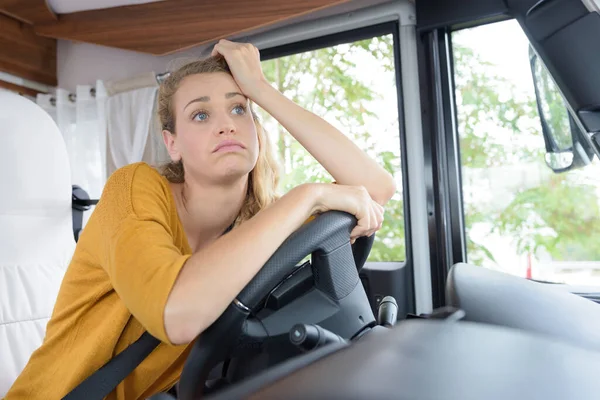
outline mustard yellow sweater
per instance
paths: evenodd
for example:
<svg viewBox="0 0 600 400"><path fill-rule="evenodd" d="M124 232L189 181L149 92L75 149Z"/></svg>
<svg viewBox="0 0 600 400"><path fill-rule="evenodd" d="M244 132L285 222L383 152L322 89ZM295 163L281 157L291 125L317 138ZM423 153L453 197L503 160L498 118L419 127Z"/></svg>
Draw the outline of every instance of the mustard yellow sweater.
<svg viewBox="0 0 600 400"><path fill-rule="evenodd" d="M191 254L167 180L146 163L136 163L117 170L108 180L100 200L81 235L71 262L64 277L43 343L32 355L26 367L6 395L6 399L49 400L60 399L92 373L139 338L146 329L162 342L107 398L111 399L144 399L155 393L168 390L178 380L191 345L175 346L169 342L163 322L163 312L169 293L180 270Z"/></svg>

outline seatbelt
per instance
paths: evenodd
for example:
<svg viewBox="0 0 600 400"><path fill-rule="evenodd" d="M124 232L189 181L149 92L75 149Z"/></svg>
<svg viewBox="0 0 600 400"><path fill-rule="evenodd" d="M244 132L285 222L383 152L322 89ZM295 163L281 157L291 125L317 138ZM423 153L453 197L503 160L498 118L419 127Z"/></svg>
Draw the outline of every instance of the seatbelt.
<svg viewBox="0 0 600 400"><path fill-rule="evenodd" d="M88 210L89 210L91 206L97 204L99 200L93 200L89 199L87 192L77 185L72 185L72 216L73 230L75 241L77 242L82 229L83 219L83 213Z"/></svg>
<svg viewBox="0 0 600 400"><path fill-rule="evenodd" d="M138 340L130 345L123 351L100 368L82 382L64 397L63 400L72 400L95 399L102 400L116 388L158 345L160 341L151 335L147 331L142 334ZM83 213L88 210L99 201L90 199L85 191L77 185L72 185L72 198L73 230L76 242L82 229Z"/></svg>
<svg viewBox="0 0 600 400"><path fill-rule="evenodd" d="M137 341L130 345L123 351L109 361L82 382L64 397L63 400L102 400L107 396L157 347L160 341L151 335L146 330Z"/></svg>
<svg viewBox="0 0 600 400"><path fill-rule="evenodd" d="M62 400L102 400L109 394L157 347L160 341L145 330L138 340L130 345L123 351L109 361L82 382L66 395ZM235 224L231 224L224 233L229 232ZM97 200L83 200L83 202L93 202L97 203ZM73 196L73 208L75 204L75 193Z"/></svg>

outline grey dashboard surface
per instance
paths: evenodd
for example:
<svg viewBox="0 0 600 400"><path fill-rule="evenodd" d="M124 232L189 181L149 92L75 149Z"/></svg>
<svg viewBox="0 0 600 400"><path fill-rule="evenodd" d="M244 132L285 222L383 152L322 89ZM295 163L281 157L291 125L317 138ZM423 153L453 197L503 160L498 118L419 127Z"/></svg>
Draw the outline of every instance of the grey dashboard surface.
<svg viewBox="0 0 600 400"><path fill-rule="evenodd" d="M408 320L398 324L391 330L367 336L356 343L336 350L319 358L303 363L296 360L287 366L285 375L267 371L210 397L211 400L235 399L440 399L533 400L598 399L600 395L600 353L543 336L513 329L469 322L450 322L425 320Z"/></svg>

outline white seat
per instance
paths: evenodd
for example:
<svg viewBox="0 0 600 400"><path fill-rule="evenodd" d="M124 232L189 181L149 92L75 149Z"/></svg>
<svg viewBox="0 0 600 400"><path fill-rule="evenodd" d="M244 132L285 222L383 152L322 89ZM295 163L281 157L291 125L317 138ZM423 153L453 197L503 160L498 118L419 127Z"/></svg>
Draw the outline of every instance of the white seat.
<svg viewBox="0 0 600 400"><path fill-rule="evenodd" d="M4 396L29 359L32 353L42 342L61 282L75 247L72 226L70 170L66 147L59 129L49 115L32 101L8 91L0 91L0 359L0 398Z"/></svg>

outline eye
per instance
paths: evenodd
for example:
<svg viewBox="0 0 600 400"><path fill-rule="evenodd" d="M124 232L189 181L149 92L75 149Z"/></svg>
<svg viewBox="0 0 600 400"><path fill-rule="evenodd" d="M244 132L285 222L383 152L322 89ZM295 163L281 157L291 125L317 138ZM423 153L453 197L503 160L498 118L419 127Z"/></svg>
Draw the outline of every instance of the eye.
<svg viewBox="0 0 600 400"><path fill-rule="evenodd" d="M246 107L240 104L238 104L231 110L235 113L239 115L244 115L246 112Z"/></svg>
<svg viewBox="0 0 600 400"><path fill-rule="evenodd" d="M192 115L192 120L196 121L200 121L200 122L204 121L208 118L208 114L207 113L202 111L198 111Z"/></svg>

